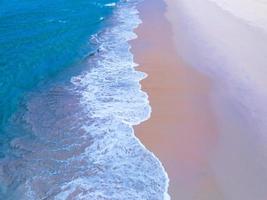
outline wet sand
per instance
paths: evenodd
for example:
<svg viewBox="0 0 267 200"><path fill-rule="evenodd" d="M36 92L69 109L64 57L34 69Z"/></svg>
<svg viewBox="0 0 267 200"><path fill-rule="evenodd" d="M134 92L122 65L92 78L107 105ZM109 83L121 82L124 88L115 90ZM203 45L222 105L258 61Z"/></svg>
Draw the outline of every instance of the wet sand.
<svg viewBox="0 0 267 200"><path fill-rule="evenodd" d="M143 71L148 74L147 78L141 82L143 90L147 92L152 110L151 118L140 125L135 127L135 132L143 144L157 156L163 164L169 176L170 181L169 192L172 199L195 200L217 200L224 199L220 190L210 165L210 157L214 147L217 142L217 129L215 116L211 106L210 94L212 83L210 79L204 75L186 65L178 56L173 39L173 34L171 25L165 17L166 7L165 3L161 0L146 0L139 5L140 16L143 22L136 31L138 35L138 39L132 41L132 51L135 57L135 62L139 64L138 70Z"/></svg>

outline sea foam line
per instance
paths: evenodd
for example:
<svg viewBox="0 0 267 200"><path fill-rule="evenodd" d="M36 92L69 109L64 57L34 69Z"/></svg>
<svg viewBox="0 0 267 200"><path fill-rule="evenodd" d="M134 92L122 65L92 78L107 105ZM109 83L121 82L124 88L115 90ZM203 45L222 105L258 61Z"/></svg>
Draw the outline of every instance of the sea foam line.
<svg viewBox="0 0 267 200"><path fill-rule="evenodd" d="M168 195L169 181L170 181L167 173L162 163L158 157L156 157L156 155L145 147L145 146L140 140L137 136L135 136L134 132L133 125L138 125L150 119L151 118L152 108L149 102L149 98L147 93L142 90L142 88L141 81L145 79L149 76L147 73L143 72L145 75L145 77L141 80L139 82L139 90L145 94L148 105L150 110L147 116L147 118L140 122L136 124L128 124L132 126L132 131L136 140L139 142L140 146L142 146L145 150L149 151L152 156L158 161L164 173L167 180L167 183L165 187L164 200L171 200L171 198L169 194ZM140 14L136 7L135 7L138 20L139 20L139 22L138 26L144 22L141 19L139 14ZM138 36L139 35L135 34L135 38L131 39L133 40L138 38ZM135 68L136 68L140 65L137 63L133 63L135 64ZM141 3L140 1L139 3ZM134 29L133 30L134 32ZM130 47L131 49L131 46Z"/></svg>
<svg viewBox="0 0 267 200"><path fill-rule="evenodd" d="M100 45L99 50L88 59L88 67L84 73L73 78L70 84L53 84L46 89L32 94L27 103L27 108L21 120L25 123L25 132L30 133L28 137L17 138L11 142L11 146L16 152L16 159L8 158L0 165L1 182L8 186L12 183L19 187L12 188L12 194L8 194L10 199L30 200L51 198L61 200L68 198L73 199L86 199L94 200L98 199L121 200L157 200L168 199L167 191L169 182L167 174L161 163L154 154L147 150L134 134L133 126L138 124L150 118L151 112L147 94L141 90L140 80L146 78L147 74L134 70L137 66L133 60L133 55L130 51L129 41L138 37L133 31L141 22L135 7L138 2L134 0L126 2L120 2L114 10L114 23L96 37L91 38Z"/></svg>
<svg viewBox="0 0 267 200"><path fill-rule="evenodd" d="M118 68L118 63L123 62L127 63L124 65L131 65L131 71L129 71L130 75L129 79L131 80L134 75L136 80L135 80L138 85L137 91L134 95L139 94L141 99L139 103L143 104L138 109L143 109L148 111L144 113L141 111L134 114L134 116L131 115L131 110L132 108L127 105L122 105L120 104L116 105L108 103L104 107L102 103L94 103L94 113L93 112L94 117L98 117L109 116L111 112L113 117L118 119L122 122L130 127L132 136L145 151L149 153L158 164L160 166L161 170L165 177L165 190L163 195L165 200L170 200L170 197L168 193L169 180L168 175L162 164L158 158L142 144L140 140L134 135L134 131L133 126L141 123L147 120L151 117L152 108L149 104L148 95L143 90L140 82L148 76L148 74L136 70L139 64L134 63L133 59L134 55L130 51L131 45L130 47L129 41L137 38L138 36L134 33L134 29L138 27L142 22L139 16L139 13L136 7L137 3L140 3L140 1L128 1L127 4L131 4L129 8L124 8L125 2L117 5L117 10L120 16L115 17L122 19L127 25L121 27L129 30L124 33L126 35L127 49L123 52L128 52L122 57L118 57L115 67ZM73 79L73 83L78 83L79 85L85 81L85 85L90 85L91 89L87 92L84 93L84 104L88 104L88 101L92 101L89 99L94 99L95 102L98 97L95 96L99 89L97 83L100 77L102 78L105 77L102 82L104 82L111 77L106 75L103 69L99 70L97 68L82 77L77 77ZM120 75L121 71L117 68L115 73L109 69L116 58L116 55L112 55L109 47L113 48L113 43L106 45L107 40L100 37L93 36L93 40L98 42L101 44L98 52L109 52L110 56L113 60L109 62L108 58L107 61L108 63L104 64L104 69L108 64L108 69L106 69L109 73L114 73L114 76ZM100 92L102 96L110 96L110 94L107 95L105 90L104 92ZM125 62L120 60L124 58L130 56ZM116 95L112 94L113 98L121 98ZM122 32L118 32L118 35L122 35ZM102 62L106 62L106 59L102 59ZM96 84L95 89L91 86ZM118 108L124 106L123 110ZM127 116L127 110L130 114ZM128 93L127 96L132 94ZM120 30L114 30L116 31L122 31Z"/></svg>

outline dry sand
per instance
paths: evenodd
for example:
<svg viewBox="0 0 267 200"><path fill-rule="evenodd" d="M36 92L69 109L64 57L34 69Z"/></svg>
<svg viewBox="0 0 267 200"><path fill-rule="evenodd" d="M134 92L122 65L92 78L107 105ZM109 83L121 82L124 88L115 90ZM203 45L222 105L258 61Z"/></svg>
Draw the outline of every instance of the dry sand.
<svg viewBox="0 0 267 200"><path fill-rule="evenodd" d="M172 27L165 17L166 6L162 0L146 0L139 5L140 16L143 22L136 31L138 35L138 39L132 41L132 50L135 56L135 61L141 66L137 69L148 74L147 78L141 82L143 90L147 92L152 110L151 118L142 124L135 127L135 132L145 146L150 150L160 159L168 174L170 180L169 193L172 199L176 200L180 199L187 200L215 200L223 199L222 195L211 169L209 159L217 140L217 129L216 122L210 101L211 82L207 77L183 63L177 54L175 45L173 39Z"/></svg>
<svg viewBox="0 0 267 200"><path fill-rule="evenodd" d="M216 112L217 126L217 139L216 144L212 150L212 155L210 161L211 170L216 177L217 183L220 187L224 195L224 199L231 200L267 200L267 151L266 144L267 116L266 101L267 103L266 76L267 72L266 67L267 59L266 55L267 49L267 34L255 24L246 21L221 7L211 1L201 0L165 0L168 6L167 13L167 17L172 26L174 35L176 49L184 59L197 69L207 73L212 80L212 101L213 107ZM245 5L240 10L247 9ZM252 6L257 2L251 1ZM256 18L258 13L253 13Z"/></svg>

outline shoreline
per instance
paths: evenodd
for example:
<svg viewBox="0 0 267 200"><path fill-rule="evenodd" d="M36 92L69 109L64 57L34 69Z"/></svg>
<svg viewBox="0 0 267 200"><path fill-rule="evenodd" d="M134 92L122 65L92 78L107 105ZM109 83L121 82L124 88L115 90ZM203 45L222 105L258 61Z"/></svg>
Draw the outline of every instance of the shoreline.
<svg viewBox="0 0 267 200"><path fill-rule="evenodd" d="M170 179L169 186L169 194L172 199L184 198L185 199L192 199L196 198L201 199L211 198L222 199L222 194L217 184L209 163L210 152L216 143L217 131L215 116L211 107L210 98L211 84L211 80L207 77L186 65L178 56L175 44L174 46L172 27L166 17L167 6L163 0L147 0L138 5L139 14L143 23L134 31L138 36L138 38L130 42L134 56L135 62L139 64L138 70L146 73L148 77L141 81L142 89L147 93L152 110L151 117L146 121L134 127L135 133L145 147L154 153L162 163Z"/></svg>

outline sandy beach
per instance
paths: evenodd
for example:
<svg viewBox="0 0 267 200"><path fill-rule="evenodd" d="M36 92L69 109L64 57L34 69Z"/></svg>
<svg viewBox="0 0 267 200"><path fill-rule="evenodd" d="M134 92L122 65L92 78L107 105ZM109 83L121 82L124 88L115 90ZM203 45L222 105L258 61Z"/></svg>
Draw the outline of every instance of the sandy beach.
<svg viewBox="0 0 267 200"><path fill-rule="evenodd" d="M132 42L133 49L132 50L135 56L135 61L140 65L138 70L143 71L148 74L148 78L141 82L144 91L148 93L152 111L151 118L142 124L135 127L135 132L143 144L157 156L163 164L169 176L170 180L169 192L172 199L196 199L201 200L214 199L218 200L222 197L221 192L210 168L209 160L210 152L216 143L217 134L216 121L210 103L210 97L211 81L207 77L186 65L178 56L176 50L173 40L172 29L170 24L165 17L166 6L162 0L147 0L139 6L140 15L143 22L136 32L138 35L138 39Z"/></svg>
<svg viewBox="0 0 267 200"><path fill-rule="evenodd" d="M168 8L167 16L172 25L175 35L175 43L180 55L195 68L209 75L213 81L212 98L213 107L216 112L216 116L218 129L218 139L210 162L217 181L224 195L224 199L261 200L265 200L267 196L266 186L267 184L267 151L266 144L267 112L266 108L267 96L266 84L267 42L267 34L260 23L267 19L266 15L261 15L259 10L264 9L265 5L263 0L261 9L253 12L255 4L251 1L251 7L246 6L244 1L231 1L226 0L231 6L231 2L241 6L234 11L234 7L222 7L212 1L198 0L179 0L175 1L167 0ZM259 20L253 21L254 18L263 19Z"/></svg>
<svg viewBox="0 0 267 200"><path fill-rule="evenodd" d="M226 11L211 1L198 1L146 0L139 6L140 16L143 22L136 32L139 38L132 43L135 62L141 66L137 69L149 74L147 78L141 82L143 90L147 92L152 110L151 118L135 128L135 132L143 144L159 158L168 173L170 181L169 192L171 199L195 200L246 199L265 200L267 196L265 187L267 183L266 148L266 114L265 103L267 98L266 87L266 65L267 35L263 30L257 28Z"/></svg>

